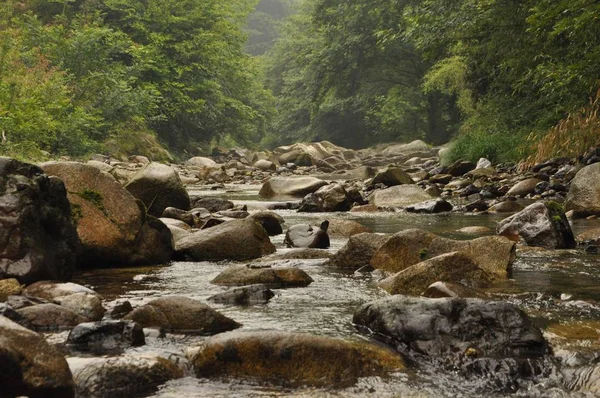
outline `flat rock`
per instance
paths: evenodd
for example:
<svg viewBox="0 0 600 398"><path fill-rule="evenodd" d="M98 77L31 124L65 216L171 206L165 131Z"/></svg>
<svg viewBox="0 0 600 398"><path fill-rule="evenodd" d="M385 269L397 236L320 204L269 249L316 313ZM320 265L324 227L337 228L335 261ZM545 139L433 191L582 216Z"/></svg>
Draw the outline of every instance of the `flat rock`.
<svg viewBox="0 0 600 398"><path fill-rule="evenodd" d="M224 271L211 281L213 284L225 286L238 286L260 284L266 285L272 288L293 287L304 287L313 282L312 278L305 272L298 268L261 267L255 268L244 266L233 266Z"/></svg>
<svg viewBox="0 0 600 398"><path fill-rule="evenodd" d="M432 199L432 197L416 185L400 185L381 190L374 191L369 201L372 204L379 207L405 207Z"/></svg>
<svg viewBox="0 0 600 398"><path fill-rule="evenodd" d="M81 323L89 321L88 319L65 307L54 304L39 304L37 305L31 306L19 309L17 312L26 319L28 323L34 330L41 331L51 331L68 330Z"/></svg>
<svg viewBox="0 0 600 398"><path fill-rule="evenodd" d="M191 360L197 377L206 378L227 376L231 378L256 380L273 384L289 386L300 386L339 387L353 385L359 377L376 376L384 376L389 372L401 371L406 368L401 357L389 349L365 342L352 342L307 334L271 331L261 332L231 332L210 337Z"/></svg>
<svg viewBox="0 0 600 398"><path fill-rule="evenodd" d="M328 184L326 182L314 177L273 177L264 183L259 193L260 196L264 198L283 198L296 197L301 198L308 194L316 192L320 188Z"/></svg>
<svg viewBox="0 0 600 398"><path fill-rule="evenodd" d="M184 297L178 296L170 296L151 300L143 306L136 308L122 319L127 320L131 320L139 324L143 327L158 327L170 332L179 333L209 335L231 330L241 327L241 325L211 308L207 305L198 301Z"/></svg>

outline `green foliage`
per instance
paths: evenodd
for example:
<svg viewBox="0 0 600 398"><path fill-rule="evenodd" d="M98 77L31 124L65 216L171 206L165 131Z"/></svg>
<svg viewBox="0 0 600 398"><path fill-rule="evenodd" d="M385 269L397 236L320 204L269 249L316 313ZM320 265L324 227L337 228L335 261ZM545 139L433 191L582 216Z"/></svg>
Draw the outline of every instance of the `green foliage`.
<svg viewBox="0 0 600 398"><path fill-rule="evenodd" d="M469 132L458 135L456 139L452 141L449 151L441 161L445 164L451 164L458 160L468 160L476 163L480 158L484 157L494 163L505 162L515 162L522 158L521 145L523 141L527 137L510 134L479 132Z"/></svg>

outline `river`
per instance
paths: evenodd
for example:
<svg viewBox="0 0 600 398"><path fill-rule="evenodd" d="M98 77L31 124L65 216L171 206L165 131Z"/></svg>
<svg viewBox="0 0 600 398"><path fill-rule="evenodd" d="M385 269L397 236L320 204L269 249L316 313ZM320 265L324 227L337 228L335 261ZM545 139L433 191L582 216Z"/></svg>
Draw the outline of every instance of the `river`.
<svg viewBox="0 0 600 398"><path fill-rule="evenodd" d="M510 280L488 290L492 294L519 305L543 328L556 353L566 360L574 358L595 358L600 350L600 262L600 256L587 255L576 251L526 251L520 251ZM377 275L343 272L321 266L324 260L281 260L285 265L300 267L315 280L309 287L275 290L276 296L266 305L239 307L210 304L214 308L243 325L243 330L275 330L304 332L346 339L365 339L352 327L352 315L361 304L385 297L387 293L376 287ZM247 381L227 380L206 380L189 377L168 382L152 397L261 397L265 396L308 397L481 397L475 381L466 382L450 375L423 368L382 378L365 378L353 387L340 390L274 388ZM194 262L174 262L170 266L86 271L78 274L74 281L89 286L104 296L109 307L116 302L127 299L135 306L157 297L169 295L182 295L202 301L226 289L209 283L230 263ZM369 227L375 232L392 233L409 228L422 228L443 236L458 239L473 238L455 232L465 226L486 226L492 229L503 216L493 215L467 215L456 213L445 215L414 215L403 213L368 213L302 214L287 210L278 212L286 221L287 226L299 223L318 223L322 220L335 217L355 220ZM227 186L226 190L192 189L191 193L223 197L248 206L250 212L264 208L269 202L261 201L257 194L260 186L252 185ZM537 396L541 397L594 396L571 392L562 387L559 377L552 377L542 383L523 386L515 396L524 397ZM173 336L165 338L148 338L148 345L141 350L164 349L183 350L200 342L204 337ZM600 221L576 221L573 226L576 233L591 227L600 227ZM335 252L345 244L346 239L332 239L330 252ZM281 235L271 238L279 251L286 251Z"/></svg>

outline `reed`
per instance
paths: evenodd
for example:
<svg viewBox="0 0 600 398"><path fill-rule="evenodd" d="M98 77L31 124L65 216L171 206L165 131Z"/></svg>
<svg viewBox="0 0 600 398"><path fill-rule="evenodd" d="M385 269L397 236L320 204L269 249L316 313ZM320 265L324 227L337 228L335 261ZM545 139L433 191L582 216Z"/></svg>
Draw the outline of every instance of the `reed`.
<svg viewBox="0 0 600 398"><path fill-rule="evenodd" d="M523 162L522 167L526 169L555 157L576 157L584 154L591 149L600 146L600 120L598 117L600 113L600 88L590 100L590 103L579 110L571 113L565 118L560 121L542 136L533 133L529 135L528 140L531 144L532 154Z"/></svg>

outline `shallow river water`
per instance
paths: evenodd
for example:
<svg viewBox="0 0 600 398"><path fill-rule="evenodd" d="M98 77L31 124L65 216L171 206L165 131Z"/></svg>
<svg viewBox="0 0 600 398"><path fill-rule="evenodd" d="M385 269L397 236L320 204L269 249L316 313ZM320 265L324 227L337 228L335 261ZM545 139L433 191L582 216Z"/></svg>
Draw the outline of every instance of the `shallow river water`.
<svg viewBox="0 0 600 398"><path fill-rule="evenodd" d="M561 251L543 252L521 251L514 266L512 278L501 285L493 287L490 292L523 308L545 332L555 351L568 360L579 361L583 354L583 363L597 357L600 352L600 297L600 256L585 255L575 251ZM387 293L376 287L376 276L369 274L347 273L321 266L324 260L282 260L277 263L300 267L315 280L309 287L275 290L276 296L266 305L239 307L210 304L215 308L243 325L243 330L278 330L304 332L346 339L365 339L352 327L352 314L364 303L385 297ZM153 397L262 397L266 396L347 397L481 397L476 384L424 369L391 375L386 378L364 378L354 387L338 390L277 388L233 380L205 380L188 377L164 384ZM191 262L175 262L167 267L152 267L117 270L95 270L78 274L75 281L91 287L104 296L109 304L127 299L135 306L160 296L181 295L204 301L209 297L226 289L209 283L231 263ZM300 214L293 211L278 211L288 225L307 222L318 224L321 220L336 217L356 220L377 232L393 233L408 228L422 228L443 236L459 239L473 238L455 233L458 229L468 226L486 226L493 229L502 216L453 214L440 216L391 213ZM226 190L191 190L191 192L228 198L238 204L246 204L251 212L263 208L270 202L259 201L258 186L228 186ZM557 376L536 385L523 386L514 397L551 397L596 396L592 394L576 393L563 388ZM148 350L158 347L184 350L200 341L202 337L167 336L167 339L148 339ZM575 233L591 227L600 227L597 221L581 221L574 224ZM346 243L344 239L333 239L329 252L335 252ZM285 251L282 235L271 239L279 251Z"/></svg>

